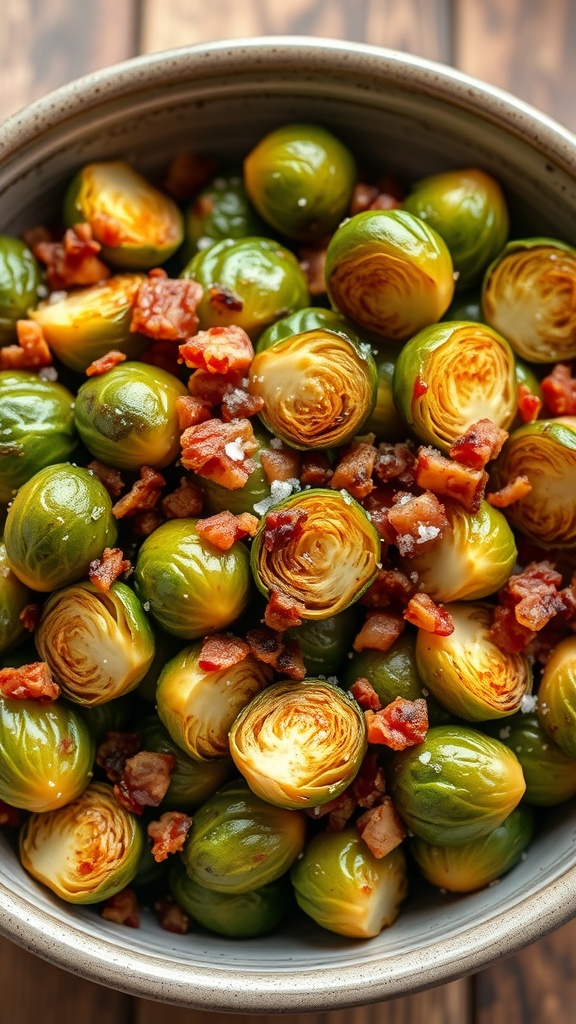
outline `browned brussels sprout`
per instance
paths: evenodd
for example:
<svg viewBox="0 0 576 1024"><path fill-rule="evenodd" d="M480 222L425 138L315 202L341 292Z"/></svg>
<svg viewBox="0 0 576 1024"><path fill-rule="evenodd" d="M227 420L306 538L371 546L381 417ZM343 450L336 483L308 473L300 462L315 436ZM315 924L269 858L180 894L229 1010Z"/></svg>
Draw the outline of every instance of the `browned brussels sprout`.
<svg viewBox="0 0 576 1024"><path fill-rule="evenodd" d="M240 893L226 893L207 888L190 878L182 864L176 861L171 867L169 881L172 894L176 901L194 921L210 931L233 938L249 938L264 934L276 927L285 915L291 900L291 888L287 877L279 878L256 889Z"/></svg>
<svg viewBox="0 0 576 1024"><path fill-rule="evenodd" d="M571 636L559 643L553 651L544 668L539 688L537 710L540 723L547 734L567 756L576 758L576 637Z"/></svg>
<svg viewBox="0 0 576 1024"><path fill-rule="evenodd" d="M16 340L15 327L17 320L27 318L30 310L38 302L38 288L41 282L40 268L30 249L18 238L6 235L0 235L0 345L8 344Z"/></svg>

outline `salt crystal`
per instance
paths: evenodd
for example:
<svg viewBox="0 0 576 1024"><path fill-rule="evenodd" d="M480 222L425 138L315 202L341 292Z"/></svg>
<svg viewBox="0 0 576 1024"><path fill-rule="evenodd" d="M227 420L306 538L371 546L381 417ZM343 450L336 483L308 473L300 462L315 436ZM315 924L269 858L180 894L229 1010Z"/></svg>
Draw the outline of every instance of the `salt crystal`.
<svg viewBox="0 0 576 1024"><path fill-rule="evenodd" d="M534 711L537 703L537 699L535 695L525 694L522 698L520 709L523 713L530 713Z"/></svg>
<svg viewBox="0 0 576 1024"><path fill-rule="evenodd" d="M241 438L236 438L233 442L228 442L225 446L225 453L228 458L235 462L243 462L245 458L245 453L242 445Z"/></svg>
<svg viewBox="0 0 576 1024"><path fill-rule="evenodd" d="M426 764L430 762L432 756L430 751L425 751L420 754L418 758L421 763Z"/></svg>
<svg viewBox="0 0 576 1024"><path fill-rule="evenodd" d="M426 526L422 524L418 524L418 537L415 544L422 544L430 540L434 540L439 535L440 531L439 527L433 526Z"/></svg>
<svg viewBox="0 0 576 1024"><path fill-rule="evenodd" d="M53 366L47 366L41 368L38 375L40 379L53 382L57 381L58 375L56 368Z"/></svg>
<svg viewBox="0 0 576 1024"><path fill-rule="evenodd" d="M503 740L509 738L511 731L511 727L509 726L505 726L499 730L499 738Z"/></svg>

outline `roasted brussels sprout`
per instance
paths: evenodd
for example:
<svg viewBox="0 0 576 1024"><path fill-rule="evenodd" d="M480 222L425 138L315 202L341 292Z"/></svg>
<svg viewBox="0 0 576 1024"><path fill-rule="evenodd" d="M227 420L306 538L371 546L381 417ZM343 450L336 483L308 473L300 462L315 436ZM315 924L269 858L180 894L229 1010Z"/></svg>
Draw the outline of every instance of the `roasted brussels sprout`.
<svg viewBox="0 0 576 1024"><path fill-rule="evenodd" d="M447 246L439 235L418 218L403 210L379 210L360 213L343 223L335 232L328 247L326 261L326 280L328 295L334 307L361 327L386 340L394 342L405 342L425 326L438 321L450 303L454 292L453 265Z"/></svg>
<svg viewBox="0 0 576 1024"><path fill-rule="evenodd" d="M40 268L30 249L19 239L11 236L0 235L0 345L11 343L16 337L15 327L17 320L27 318L30 310L38 300L37 290L41 282Z"/></svg>
<svg viewBox="0 0 576 1024"><path fill-rule="evenodd" d="M228 238L238 239L266 234L266 227L254 209L247 195L241 175L232 173L216 177L198 193L185 214L185 231L184 256L187 261L197 252L205 249L218 242Z"/></svg>
<svg viewBox="0 0 576 1024"><path fill-rule="evenodd" d="M516 757L503 743L468 727L447 725L432 727L423 742L396 755L390 770L390 794L399 813L408 827L416 836L434 844L450 846L469 842L493 831L515 808L524 794L525 784L521 767Z"/></svg>
<svg viewBox="0 0 576 1024"><path fill-rule="evenodd" d="M142 274L121 274L109 278L88 288L74 289L57 300L49 299L32 312L31 316L42 328L45 337L54 353L63 364L78 373L84 373L93 361L100 358L113 349L121 352L131 359L136 358L151 340L130 330L130 326L135 298L144 278Z"/></svg>
<svg viewBox="0 0 576 1024"><path fill-rule="evenodd" d="M9 564L18 577L33 590L48 592L75 582L87 575L91 561L100 557L105 547L113 547L117 534L110 496L98 479L87 470L70 464L57 464L42 469L20 488L7 516L4 539Z"/></svg>
<svg viewBox="0 0 576 1024"><path fill-rule="evenodd" d="M114 582L108 591L98 590L91 582L81 582L52 594L44 605L35 636L38 650L66 697L76 703L91 706L102 704L119 697L135 688L148 670L154 655L154 635L140 604L133 592L125 583Z"/></svg>
<svg viewBox="0 0 576 1024"><path fill-rule="evenodd" d="M268 550L263 538L268 525L264 516L253 542L251 555L254 578L260 590L267 596L270 589L278 588L304 605L302 619L324 619L340 612L358 599L375 577L380 556L380 543L378 535L361 506L347 494L325 489L311 489L292 496L275 506L274 512L304 512L307 518L302 517L300 536L275 550Z"/></svg>
<svg viewBox="0 0 576 1024"><path fill-rule="evenodd" d="M373 432L377 438L389 442L404 440L407 434L407 425L398 411L394 402L393 389L393 380L395 364L398 352L390 346L384 345L379 345L377 350L373 349L378 378L376 401L375 405L371 413L360 429L361 434Z"/></svg>
<svg viewBox="0 0 576 1024"><path fill-rule="evenodd" d="M212 932L234 938L251 938L266 933L278 925L284 916L291 901L292 893L288 878L282 877L251 891L239 893L221 892L209 889L190 878L182 864L176 860L170 869L169 882L171 892L175 900L194 921Z"/></svg>
<svg viewBox="0 0 576 1024"><path fill-rule="evenodd" d="M204 288L204 295L196 310L202 329L233 324L241 327L252 337L256 337L268 325L293 311L310 305L307 282L295 256L279 243L267 238L250 237L238 240L225 239L196 254L183 270L181 276L196 280Z"/></svg>
<svg viewBox="0 0 576 1024"><path fill-rule="evenodd" d="M315 241L322 238L336 227L348 209L356 174L355 162L349 150L327 130L315 124L288 124L267 134L247 156L244 163L244 176L247 192L260 215L276 230L288 237L301 241Z"/></svg>
<svg viewBox="0 0 576 1024"><path fill-rule="evenodd" d="M88 784L91 778L94 755L94 742L85 723L77 713L60 701L48 703L36 700L0 698L0 799L16 807L35 812L52 811L74 800Z"/></svg>
<svg viewBox="0 0 576 1024"><path fill-rule="evenodd" d="M446 846L436 845L419 838L413 840L410 847L412 855L425 878L434 885L452 892L466 893L480 889L499 878L517 863L532 839L534 827L533 814L529 807L521 806L516 808L498 827L486 835L457 846Z"/></svg>
<svg viewBox="0 0 576 1024"><path fill-rule="evenodd" d="M525 802L535 806L550 806L559 804L576 795L576 758L570 757L561 750L542 727L536 714L519 712L504 723L498 723L495 734L507 746L513 751L520 762L526 783Z"/></svg>
<svg viewBox="0 0 576 1024"><path fill-rule="evenodd" d="M138 685L136 695L154 706L156 699L156 689L159 677L167 662L177 654L184 647L184 641L155 627L154 631L154 657L150 666L145 675Z"/></svg>
<svg viewBox="0 0 576 1024"><path fill-rule="evenodd" d="M11 569L6 556L5 545L0 540L0 654L6 652L23 641L28 634L20 617L21 612L30 601L31 597L28 587L20 581Z"/></svg>
<svg viewBox="0 0 576 1024"><path fill-rule="evenodd" d="M216 790L228 780L233 766L229 759L222 758L211 761L198 761L187 754L174 740L156 716L150 716L138 725L138 732L142 738L142 749L174 755L176 762L170 776L170 784L167 792L161 803L161 808L188 811L197 808L216 792Z"/></svg>
<svg viewBox="0 0 576 1024"><path fill-rule="evenodd" d="M138 555L135 568L134 583L137 596L159 626L167 632L183 639L191 640L224 629L237 619L247 606L250 596L250 573L248 549L238 541L227 551L221 551L200 537L194 526L194 519L170 520L155 530L143 543Z"/></svg>
<svg viewBox="0 0 576 1024"><path fill-rule="evenodd" d="M275 807L254 795L243 779L227 784L197 811L182 856L186 870L192 881L218 892L236 894L249 892L283 876L303 849L306 829L306 818L303 812Z"/></svg>
<svg viewBox="0 0 576 1024"><path fill-rule="evenodd" d="M261 352L280 341L284 341L296 335L317 330L328 331L339 335L357 345L361 345L361 340L354 325L342 315L333 310L320 307L305 307L294 312L273 323L259 336L256 348L256 352Z"/></svg>
<svg viewBox="0 0 576 1024"><path fill-rule="evenodd" d="M167 860L161 861L156 861L152 853L151 845L145 840L141 852L136 873L132 879L131 886L136 889L148 889L152 886L157 886L160 881L162 881L167 872L169 865Z"/></svg>
<svg viewBox="0 0 576 1024"><path fill-rule="evenodd" d="M417 182L403 203L404 209L419 217L440 234L448 246L457 278L456 289L462 291L478 283L486 267L500 252L507 240L509 224L507 207L501 188L494 178L476 167L439 173Z"/></svg>
<svg viewBox="0 0 576 1024"><path fill-rule="evenodd" d="M447 606L454 626L454 631L448 636L442 636L420 629L417 636L416 649L416 660L420 676L424 684L444 706L454 714L468 721L478 722L510 715L519 710L523 697L531 690L532 674L529 660L524 653L505 653L491 638L493 611L492 605L476 602L456 602Z"/></svg>
<svg viewBox="0 0 576 1024"><path fill-rule="evenodd" d="M338 832L322 832L312 838L307 844L303 855L292 868L291 875L297 902L302 910L322 927L337 934L353 938L367 938L375 936L393 923L408 892L405 857L399 846L382 859L376 859L353 826Z"/></svg>
<svg viewBox="0 0 576 1024"><path fill-rule="evenodd" d="M94 238L102 244L102 258L115 266L130 269L149 269L165 262L181 244L184 236L183 219L179 209L169 197L158 190L124 161L94 162L83 167L70 184L64 203L64 220L69 227L81 221L90 223Z"/></svg>
<svg viewBox="0 0 576 1024"><path fill-rule="evenodd" d="M127 731L132 728L138 712L137 702L134 696L127 695L122 697L111 700L106 703L91 706L81 705L76 708L97 743L104 739L108 731Z"/></svg>
<svg viewBox="0 0 576 1024"><path fill-rule="evenodd" d="M576 358L576 307L574 300L576 285L576 250L560 241L546 238L531 238L510 242L487 270L484 278L482 296L483 318L507 339L516 353L523 358L535 363L546 363Z"/></svg>
<svg viewBox="0 0 576 1024"><path fill-rule="evenodd" d="M203 643L198 643L184 649L166 665L159 678L156 696L158 715L176 744L197 761L208 761L229 756L228 732L238 713L271 681L272 673L270 668L250 655L232 667L216 671L205 671L198 665Z"/></svg>
<svg viewBox="0 0 576 1024"><path fill-rule="evenodd" d="M347 655L351 648L353 640L359 629L358 612L353 606L336 615L320 620L310 620L303 622L301 626L286 630L286 638L296 640L300 648L305 663L307 676L312 677L320 676L327 677L335 676L347 662Z"/></svg>
<svg viewBox="0 0 576 1024"><path fill-rule="evenodd" d="M363 713L354 699L337 686L317 679L305 679L299 682L287 680L276 683L254 697L234 721L229 733L230 752L235 764L255 793L276 806L289 808L312 807L327 803L346 789L358 772L367 749L366 732Z"/></svg>
<svg viewBox="0 0 576 1024"><path fill-rule="evenodd" d="M139 821L116 800L111 786L94 782L79 797L65 807L43 814L32 814L23 827L20 839L20 856L24 869L66 901L75 904L90 904L106 900L132 881L137 871L144 843L143 832Z"/></svg>
<svg viewBox="0 0 576 1024"><path fill-rule="evenodd" d="M127 362L118 365L104 374L93 377L84 383L77 393L75 415L77 430L85 445L95 457L106 464L122 469L136 470L145 465L158 469L165 467L175 460L180 452L180 430L176 406L177 399L187 394L185 386L172 374L155 366L134 362Z"/></svg>
<svg viewBox="0 0 576 1024"><path fill-rule="evenodd" d="M419 332L404 346L397 359L393 382L394 400L405 420L421 440L445 451L479 419L487 417L504 430L513 422L517 407L517 395L514 356L507 342L488 327L471 322L455 321L430 326Z"/></svg>
<svg viewBox="0 0 576 1024"><path fill-rule="evenodd" d="M576 758L576 637L571 636L558 643L547 661L542 674L538 695L537 713L542 727L548 735L567 756Z"/></svg>

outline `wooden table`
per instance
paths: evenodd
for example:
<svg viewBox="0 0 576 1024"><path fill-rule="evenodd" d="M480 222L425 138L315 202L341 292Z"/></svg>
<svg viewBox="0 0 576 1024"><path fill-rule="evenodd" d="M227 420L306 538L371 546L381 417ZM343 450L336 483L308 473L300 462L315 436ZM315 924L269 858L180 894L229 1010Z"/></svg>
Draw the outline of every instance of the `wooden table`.
<svg viewBox="0 0 576 1024"><path fill-rule="evenodd" d="M141 53L220 38L269 34L306 34L368 42L445 62L516 94L576 131L574 51L576 47L576 4L571 0L208 0L2 0L0 42L0 119L32 100L83 74ZM564 1024L576 1018L576 921L519 954L473 977L421 994L363 1008L320 1015L289 1015L290 1024ZM82 981L39 960L6 941L0 939L0 1024L187 1024L220 1024L254 1024L271 1024L275 1018L199 1013L140 1000Z"/></svg>

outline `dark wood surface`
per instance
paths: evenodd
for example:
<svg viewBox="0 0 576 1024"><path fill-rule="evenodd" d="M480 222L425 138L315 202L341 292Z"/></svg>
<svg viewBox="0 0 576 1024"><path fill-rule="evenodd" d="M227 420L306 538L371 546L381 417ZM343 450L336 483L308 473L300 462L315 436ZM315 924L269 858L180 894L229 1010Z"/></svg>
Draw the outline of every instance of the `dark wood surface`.
<svg viewBox="0 0 576 1024"><path fill-rule="evenodd" d="M1 0L2 28L0 35L0 119L53 88L84 74L134 55L212 39L269 34L321 35L386 46L448 63L511 92L576 130L575 84L576 4L571 0L208 0ZM576 921L516 955L475 976L418 995L358 1009L321 1014L289 1015L289 1024L567 1024L576 1019ZM271 1024L278 1018L200 1013L135 999L92 984L52 967L6 941L0 939L0 1024L177 1024Z"/></svg>

